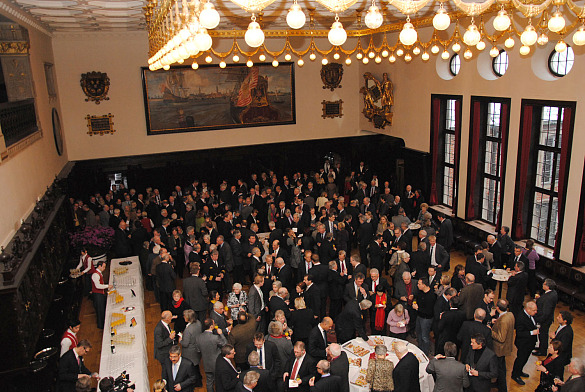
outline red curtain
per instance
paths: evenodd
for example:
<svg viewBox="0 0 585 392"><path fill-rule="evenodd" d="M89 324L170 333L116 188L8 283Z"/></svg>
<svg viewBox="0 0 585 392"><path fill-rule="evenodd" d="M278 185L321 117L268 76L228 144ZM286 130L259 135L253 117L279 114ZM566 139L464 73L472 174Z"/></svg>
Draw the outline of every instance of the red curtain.
<svg viewBox="0 0 585 392"><path fill-rule="evenodd" d="M496 221L496 230L498 233L501 228L502 222L502 211L504 199L503 186L504 185L505 167L507 155L507 142L508 132L507 128L508 124L508 104L502 102L501 106L500 127L501 142L500 149L500 166L499 170L500 182L500 209L497 216Z"/></svg>
<svg viewBox="0 0 585 392"><path fill-rule="evenodd" d="M514 234L515 238L524 238L525 236L524 230L526 223L523 219L524 198L523 195L527 187L527 178L530 154L530 149L532 129L532 119L533 107L529 105L524 105L523 110L522 126L521 133L518 160L517 183L515 195L517 199L516 206L516 218Z"/></svg>
<svg viewBox="0 0 585 392"><path fill-rule="evenodd" d="M479 154L479 143L481 123L481 102L477 101L473 103L473 123L470 138L471 151L469 157L468 167L469 171L469 181L467 185L467 205L466 220L472 220L476 219L474 198L477 187L476 188Z"/></svg>
<svg viewBox="0 0 585 392"><path fill-rule="evenodd" d="M585 265L585 208L581 205L580 207L581 214L578 218L577 228L580 228L581 232L580 238L576 238L577 245L576 243L577 252L576 250L574 265L577 266ZM582 184L581 198L581 204L585 202L585 184ZM582 181L585 181L585 168L584 172Z"/></svg>
<svg viewBox="0 0 585 392"><path fill-rule="evenodd" d="M432 167L431 186L431 190L429 200L431 205L438 204L437 185L437 176L439 152L439 140L441 112L441 98L433 98L432 103L432 116L433 120L432 139L431 152L432 150Z"/></svg>
<svg viewBox="0 0 585 392"><path fill-rule="evenodd" d="M460 151L461 124L461 107L462 103L460 99L455 99L455 140L454 163L454 181L453 202L452 211L454 215L457 215L457 203L459 191L458 187L458 183Z"/></svg>
<svg viewBox="0 0 585 392"><path fill-rule="evenodd" d="M572 108L566 107L564 110L563 115L561 149L559 169L558 190L558 207L559 219L562 212L563 214L565 201L564 192L565 184L567 180L568 174L566 173L566 169L570 155L570 132L572 120ZM558 258L559 248L559 230L558 228L555 240L555 257Z"/></svg>

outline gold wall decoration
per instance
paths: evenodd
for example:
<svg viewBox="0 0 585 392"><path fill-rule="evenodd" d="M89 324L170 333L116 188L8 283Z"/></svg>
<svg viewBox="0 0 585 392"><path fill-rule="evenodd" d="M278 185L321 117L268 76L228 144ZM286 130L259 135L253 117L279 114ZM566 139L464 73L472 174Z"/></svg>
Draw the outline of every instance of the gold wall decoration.
<svg viewBox="0 0 585 392"><path fill-rule="evenodd" d="M97 135L113 134L115 131L113 127L113 116L110 112L106 115L96 116L88 115L85 117L89 131L87 132L90 136Z"/></svg>
<svg viewBox="0 0 585 392"><path fill-rule="evenodd" d="M343 117L342 108L343 100L330 101L322 100L322 118L328 118Z"/></svg>
<svg viewBox="0 0 585 392"><path fill-rule="evenodd" d="M329 63L322 66L320 73L322 82L324 83L323 90L328 88L332 91L336 88L341 88L341 82L343 74L343 68L342 64L336 63Z"/></svg>
<svg viewBox="0 0 585 392"><path fill-rule="evenodd" d="M30 46L28 42L0 42L0 54L28 54Z"/></svg>
<svg viewBox="0 0 585 392"><path fill-rule="evenodd" d="M80 85L81 85L83 91L88 98L85 99L86 102L93 101L97 104L104 100L110 100L107 96L109 89L110 84L110 80L106 73L92 71L81 75Z"/></svg>
<svg viewBox="0 0 585 392"><path fill-rule="evenodd" d="M387 125L391 125L393 115L391 111L393 104L393 85L386 72L383 75L383 79L380 83L369 71L363 75L364 79L364 86L360 88L360 92L363 96L364 102L364 108L362 112L369 121L374 123L375 128L383 128Z"/></svg>

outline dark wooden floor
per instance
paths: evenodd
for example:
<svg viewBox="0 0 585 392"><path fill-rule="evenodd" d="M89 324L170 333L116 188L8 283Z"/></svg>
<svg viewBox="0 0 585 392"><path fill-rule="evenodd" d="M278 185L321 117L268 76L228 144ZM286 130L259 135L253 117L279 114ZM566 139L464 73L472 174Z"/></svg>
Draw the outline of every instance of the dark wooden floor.
<svg viewBox="0 0 585 392"><path fill-rule="evenodd" d="M95 313L91 301L84 299L82 305L80 317L82 327L78 337L90 339L94 349L86 357L85 362L87 367L93 371L98 371L101 351L102 331L96 328ZM159 363L154 359L153 348L153 330L160 317L160 306L155 301L153 292L145 291L145 309L147 340L149 379L151 384L160 377L161 371ZM539 375L535 368L536 357L532 356L523 370L531 376L526 380L526 386L520 386L509 378L515 354L507 358L508 380L509 391L515 392L535 391L539 381ZM573 345L573 356L585 358L585 313L576 310L572 312L575 317L573 324L573 328L575 332L575 339ZM465 264L465 258L462 252L451 252L451 265L453 269L456 264ZM556 309L557 313L563 310L569 310L567 305L560 302ZM182 288L182 281L177 281L178 288ZM557 327L556 323L551 327L551 331ZM198 388L197 392L204 391L204 388ZM505 296L506 289L504 285L503 296Z"/></svg>

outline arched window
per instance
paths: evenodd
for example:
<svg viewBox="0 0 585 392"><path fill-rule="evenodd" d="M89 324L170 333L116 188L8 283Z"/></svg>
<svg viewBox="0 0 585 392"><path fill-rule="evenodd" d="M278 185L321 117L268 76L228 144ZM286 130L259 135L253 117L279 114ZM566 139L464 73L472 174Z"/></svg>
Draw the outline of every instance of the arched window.
<svg viewBox="0 0 585 392"><path fill-rule="evenodd" d="M450 62L450 71L453 76L457 76L460 70L461 66L460 56L456 53L451 57Z"/></svg>
<svg viewBox="0 0 585 392"><path fill-rule="evenodd" d="M508 66L509 59L507 53L503 48L499 53L492 61L492 67L493 71L496 76L501 77L506 73Z"/></svg>
<svg viewBox="0 0 585 392"><path fill-rule="evenodd" d="M572 68L574 61L574 53L572 48L567 44L567 49L560 53L555 50L552 51L548 61L548 66L550 71L554 76L558 77L562 77L568 74Z"/></svg>

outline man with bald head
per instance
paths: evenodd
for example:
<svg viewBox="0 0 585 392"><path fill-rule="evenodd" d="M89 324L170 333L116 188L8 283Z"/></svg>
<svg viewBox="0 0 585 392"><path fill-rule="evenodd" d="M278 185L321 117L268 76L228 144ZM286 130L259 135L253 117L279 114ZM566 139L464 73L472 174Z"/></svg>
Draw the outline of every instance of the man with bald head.
<svg viewBox="0 0 585 392"><path fill-rule="evenodd" d="M172 320L172 313L167 310L162 312L161 319L154 329L154 357L160 362L162 366L168 357L170 348L173 346L175 337L175 332L171 330L170 324Z"/></svg>
<svg viewBox="0 0 585 392"><path fill-rule="evenodd" d="M464 321L457 336L457 340L461 343L461 356L462 360L465 360L470 349L471 339L474 335L479 334L484 335L486 342L486 347L492 350L493 346L492 332L490 328L483 324L486 314L485 310L481 308L477 308L474 312L474 317L473 321Z"/></svg>
<svg viewBox="0 0 585 392"><path fill-rule="evenodd" d="M317 381L315 377L312 377L309 381L310 390L313 392L336 392L340 390L341 380L339 376L335 376L330 374L330 363L326 360L321 360L316 364L317 373L321 376Z"/></svg>
<svg viewBox="0 0 585 392"><path fill-rule="evenodd" d="M307 351L314 359L327 359L327 354L326 350L328 345L327 338L327 332L330 331L333 326L333 320L329 317L324 317L322 321L316 326L311 330L309 337Z"/></svg>
<svg viewBox="0 0 585 392"><path fill-rule="evenodd" d="M529 375L523 372L523 367L527 362L536 344L539 333L534 317L537 312L537 304L533 301L529 301L524 305L524 309L517 314L515 325L516 330L515 345L517 348L517 357L514 363L511 376L512 380L513 380L520 385L525 385L525 383L521 377L528 377Z"/></svg>
<svg viewBox="0 0 585 392"><path fill-rule="evenodd" d="M460 298L460 306L464 313L465 313L468 320L472 320L476 305L483 299L484 293L484 288L480 283L476 283L474 274L468 273L465 278L467 284L461 291L459 296Z"/></svg>
<svg viewBox="0 0 585 392"><path fill-rule="evenodd" d="M339 376L341 380L340 387L340 392L349 392L349 365L348 358L346 352L342 350L341 345L337 343L333 343L328 346L326 350L328 358L330 362L330 374L332 375Z"/></svg>

